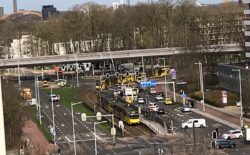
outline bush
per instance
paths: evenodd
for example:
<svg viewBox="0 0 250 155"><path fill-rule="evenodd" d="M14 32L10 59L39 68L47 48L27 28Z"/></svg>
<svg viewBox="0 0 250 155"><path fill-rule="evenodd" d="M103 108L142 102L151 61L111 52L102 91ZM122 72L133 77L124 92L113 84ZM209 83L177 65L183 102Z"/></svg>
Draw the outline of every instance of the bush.
<svg viewBox="0 0 250 155"><path fill-rule="evenodd" d="M227 104L223 104L221 101L221 91L217 90L213 90L211 91L205 92L205 103L209 104L216 107L222 107L226 106L235 105L237 99L237 95L230 92L227 93L228 98L228 102ZM195 93L191 95L191 97L197 100L201 100L202 98L201 92L193 92Z"/></svg>

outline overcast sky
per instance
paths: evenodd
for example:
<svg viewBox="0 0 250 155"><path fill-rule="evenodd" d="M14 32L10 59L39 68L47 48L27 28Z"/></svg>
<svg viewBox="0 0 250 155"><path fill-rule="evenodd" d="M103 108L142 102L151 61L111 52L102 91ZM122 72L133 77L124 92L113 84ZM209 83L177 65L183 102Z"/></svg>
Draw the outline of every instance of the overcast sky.
<svg viewBox="0 0 250 155"><path fill-rule="evenodd" d="M112 2L118 1L116 0L17 0L18 2L18 9L32 10L36 10L41 11L42 5L46 5L51 4L55 6L59 11L67 10L71 7L76 4L80 4L88 2L94 2L100 4L104 4L110 6L112 5ZM6 13L10 13L13 11L12 2L14 0L0 0L0 6L3 6L4 8L4 12ZM219 3L223 1L224 0L198 0L199 3L207 4L210 3ZM141 2L146 2L149 0L130 0L130 4L134 4L140 1ZM125 4L127 1L127 0L123 0Z"/></svg>

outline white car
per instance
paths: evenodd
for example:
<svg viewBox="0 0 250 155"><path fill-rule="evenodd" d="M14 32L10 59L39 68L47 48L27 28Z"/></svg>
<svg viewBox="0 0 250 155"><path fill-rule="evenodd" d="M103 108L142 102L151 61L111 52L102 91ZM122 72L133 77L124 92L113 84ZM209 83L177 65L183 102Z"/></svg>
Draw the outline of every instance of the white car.
<svg viewBox="0 0 250 155"><path fill-rule="evenodd" d="M154 88L150 88L150 94L156 94L156 89Z"/></svg>
<svg viewBox="0 0 250 155"><path fill-rule="evenodd" d="M184 122L181 124L181 128L185 129L189 128L193 128L193 126L194 124L194 127L198 127L203 128L201 127L206 127L206 120L204 119L188 119L188 120Z"/></svg>
<svg viewBox="0 0 250 155"><path fill-rule="evenodd" d="M37 105L37 101L36 98L32 98L31 100L28 100L30 106L34 106Z"/></svg>
<svg viewBox="0 0 250 155"><path fill-rule="evenodd" d="M164 100L164 98L162 96L158 95L155 97L156 102L157 101L163 102Z"/></svg>
<svg viewBox="0 0 250 155"><path fill-rule="evenodd" d="M50 99L48 100L53 101L59 101L60 99L60 95L52 94L50 95Z"/></svg>
<svg viewBox="0 0 250 155"><path fill-rule="evenodd" d="M187 106L183 106L176 109L177 110L178 110L182 112L191 112L191 108Z"/></svg>
<svg viewBox="0 0 250 155"><path fill-rule="evenodd" d="M228 132L224 133L221 137L224 139L231 139L242 138L243 136L243 134L241 130L229 130Z"/></svg>
<svg viewBox="0 0 250 155"><path fill-rule="evenodd" d="M144 99L142 98L138 98L137 102L140 104L145 104L146 103Z"/></svg>
<svg viewBox="0 0 250 155"><path fill-rule="evenodd" d="M148 108L152 111L158 111L159 107L157 104L151 102L151 103L148 104Z"/></svg>

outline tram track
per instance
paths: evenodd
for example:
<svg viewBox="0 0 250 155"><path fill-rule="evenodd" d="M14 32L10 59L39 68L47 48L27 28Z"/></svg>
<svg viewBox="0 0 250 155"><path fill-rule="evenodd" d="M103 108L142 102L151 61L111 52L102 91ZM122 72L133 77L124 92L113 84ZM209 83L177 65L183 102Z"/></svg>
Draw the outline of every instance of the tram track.
<svg viewBox="0 0 250 155"><path fill-rule="evenodd" d="M87 91L82 93L81 98L87 106L94 110L94 109L100 112L105 115L106 114L108 114L108 112L104 109L99 106L97 96L96 91L90 90ZM125 136L133 137L138 136L150 136L155 133L148 128L141 124L139 125L131 125L123 124L125 125L124 132ZM116 116L115 118L115 124L117 128L119 128L118 123L120 119L119 120ZM94 106L95 104L95 108Z"/></svg>

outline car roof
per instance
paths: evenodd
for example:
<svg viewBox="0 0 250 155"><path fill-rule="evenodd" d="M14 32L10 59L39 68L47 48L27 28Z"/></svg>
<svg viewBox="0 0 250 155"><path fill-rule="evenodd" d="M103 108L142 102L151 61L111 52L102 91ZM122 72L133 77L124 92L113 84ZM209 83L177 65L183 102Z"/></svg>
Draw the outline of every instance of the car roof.
<svg viewBox="0 0 250 155"><path fill-rule="evenodd" d="M228 132L240 131L242 130L236 129L234 130L229 130Z"/></svg>

